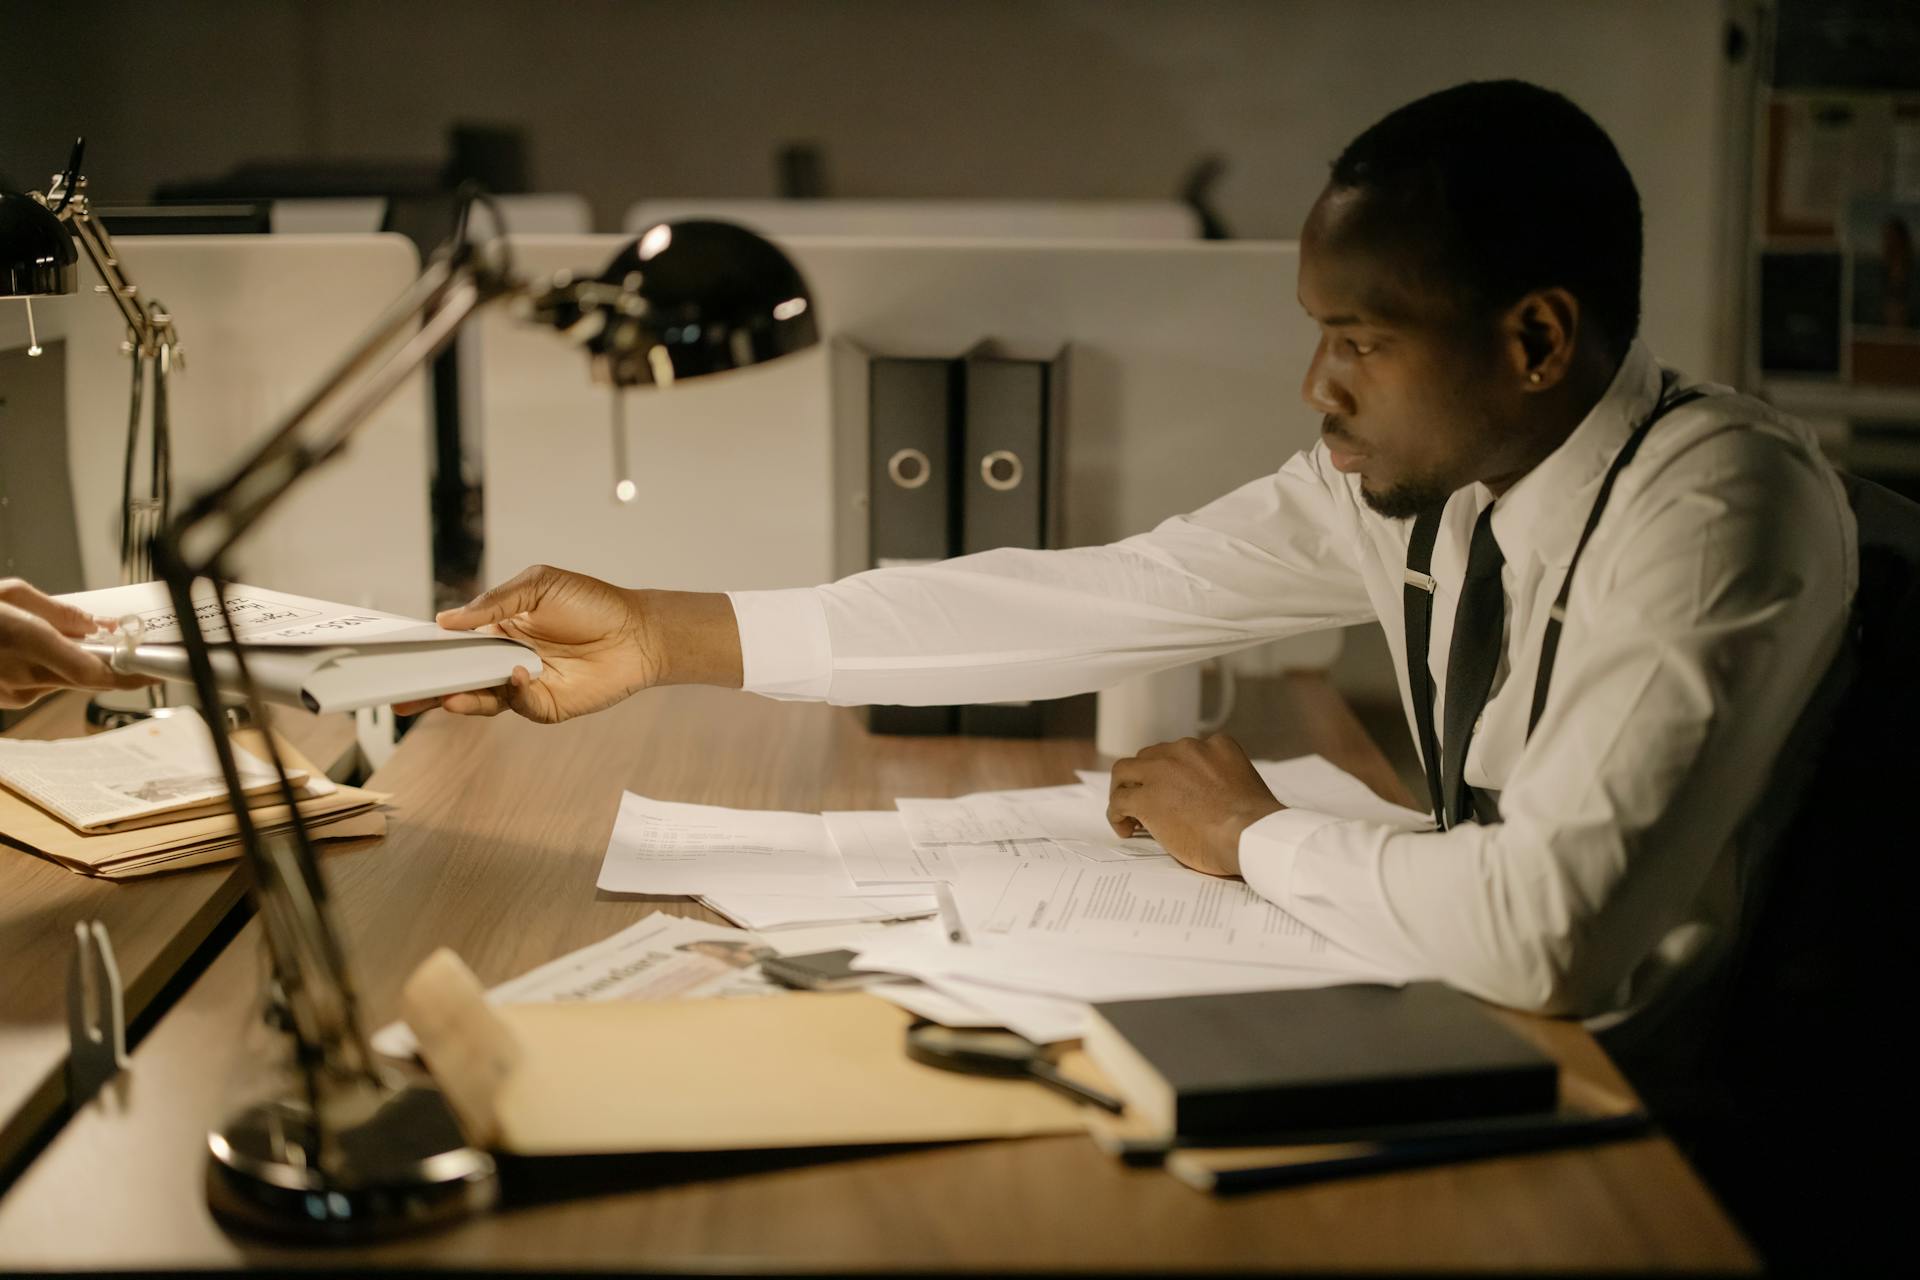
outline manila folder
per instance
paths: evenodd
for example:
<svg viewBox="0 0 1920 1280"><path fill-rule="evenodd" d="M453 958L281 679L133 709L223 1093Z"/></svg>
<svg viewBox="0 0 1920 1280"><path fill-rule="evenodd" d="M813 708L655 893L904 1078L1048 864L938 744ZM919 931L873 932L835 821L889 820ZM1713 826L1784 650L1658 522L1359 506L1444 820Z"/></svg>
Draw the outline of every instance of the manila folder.
<svg viewBox="0 0 1920 1280"><path fill-rule="evenodd" d="M1032 1081L961 1074L913 1062L904 1052L905 1010L862 993L803 993L764 997L489 1006L477 979L450 950L430 956L409 979L403 995L404 1015L417 1034L423 1056L475 1144L525 1156L783 1148L984 1139L1084 1131L1079 1106ZM1086 1062L1062 1064L1082 1075Z"/></svg>

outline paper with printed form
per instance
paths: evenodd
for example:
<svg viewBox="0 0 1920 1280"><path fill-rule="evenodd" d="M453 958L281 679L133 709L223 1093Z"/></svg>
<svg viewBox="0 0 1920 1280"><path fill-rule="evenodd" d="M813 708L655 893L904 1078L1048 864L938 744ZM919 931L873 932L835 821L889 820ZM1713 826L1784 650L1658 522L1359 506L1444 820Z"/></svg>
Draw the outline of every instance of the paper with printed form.
<svg viewBox="0 0 1920 1280"><path fill-rule="evenodd" d="M990 792L952 799L901 798L895 802L909 838L915 846L935 846L951 844L977 844L1047 838L1048 832L1025 808Z"/></svg>
<svg viewBox="0 0 1920 1280"><path fill-rule="evenodd" d="M699 902L744 928L756 930L779 930L824 925L912 919L934 915L938 909L935 897L925 894L792 895L728 892L699 894Z"/></svg>
<svg viewBox="0 0 1920 1280"><path fill-rule="evenodd" d="M1307 809L1341 818L1363 820L1410 829L1432 827L1431 815L1382 799L1358 778L1318 755L1308 755L1280 761L1254 761L1254 767L1275 797L1286 806ZM1111 789L1111 773L1083 770L1076 772L1084 784L1099 795L1103 810Z"/></svg>
<svg viewBox="0 0 1920 1280"><path fill-rule="evenodd" d="M956 850L1046 840L1103 848L1122 857L1167 858L1166 851L1149 837L1118 837L1106 819L1106 792L1080 783L1058 786L972 794L952 799L902 799L897 802L908 845L926 865L926 878L952 880L960 858Z"/></svg>
<svg viewBox="0 0 1920 1280"><path fill-rule="evenodd" d="M1135 953L1024 936L992 937L976 945L953 945L943 937L922 934L870 938L854 948L860 955L855 967L914 977L933 985L955 978L985 987L1092 1002L1267 989L1322 986L1355 981L1398 983L1402 976L1385 973L1335 951L1301 963L1249 964Z"/></svg>
<svg viewBox="0 0 1920 1280"><path fill-rule="evenodd" d="M852 896L858 894L819 814L738 809L660 801L624 792L597 884L610 892L687 895L720 894L733 890L761 894Z"/></svg>
<svg viewBox="0 0 1920 1280"><path fill-rule="evenodd" d="M213 648L211 658L217 683L230 692L241 687L234 646L242 650L255 687L268 699L320 712L345 711L505 684L518 666L538 676L541 662L532 649L497 634L447 631L430 622L239 584L226 586L228 628L213 583L200 583L194 590L194 614ZM163 583L151 582L65 595L58 599L118 625L115 631L101 631L81 641L82 647L112 662L118 669L178 682L191 680L179 616Z"/></svg>
<svg viewBox="0 0 1920 1280"><path fill-rule="evenodd" d="M915 845L898 811L832 811L821 814L833 843L840 854L848 876L860 885L919 884L952 879L957 869L939 845Z"/></svg>
<svg viewBox="0 0 1920 1280"><path fill-rule="evenodd" d="M1058 940L1119 951L1258 964L1308 963L1330 949L1327 940L1279 906L1261 897L1243 882L1204 875L1180 867L1154 864L1091 864L1026 860L1009 868L977 863L963 871L955 886L956 899L974 938L1026 937Z"/></svg>

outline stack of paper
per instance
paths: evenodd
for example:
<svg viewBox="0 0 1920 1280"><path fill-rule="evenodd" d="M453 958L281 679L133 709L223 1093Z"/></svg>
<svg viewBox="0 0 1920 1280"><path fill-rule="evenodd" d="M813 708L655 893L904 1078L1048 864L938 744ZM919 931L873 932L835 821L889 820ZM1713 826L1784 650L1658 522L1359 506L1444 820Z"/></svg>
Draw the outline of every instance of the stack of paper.
<svg viewBox="0 0 1920 1280"><path fill-rule="evenodd" d="M248 673L262 697L320 713L351 710L505 684L517 666L539 676L541 662L533 650L511 639L483 632L454 632L417 619L238 584L227 585L224 616L212 583L203 583L194 590L194 615L211 645L214 674L223 689L240 688L233 646L244 646ZM118 629L86 638L81 646L113 662L117 669L180 682L190 679L180 617L164 583L150 582L65 595L58 598L97 617L115 619Z"/></svg>
<svg viewBox="0 0 1920 1280"><path fill-rule="evenodd" d="M731 919L789 942L801 931L931 914L944 893L952 906L939 928L877 931L850 942L864 968L911 977L915 982L873 988L874 994L949 1025L1000 1025L1046 1042L1076 1038L1089 1001L1370 981L1401 981L1422 975L1385 973L1334 945L1242 882L1191 872L1150 839L1117 837L1106 821L1107 776L1084 773L1078 783L939 799L902 798L894 810L814 814L733 810L624 796L598 884L613 892L695 895ZM1427 815L1383 801L1358 780L1318 756L1255 764L1282 803L1407 829L1428 825Z"/></svg>
<svg viewBox="0 0 1920 1280"><path fill-rule="evenodd" d="M49 859L83 875L122 879L239 857L238 828L227 799L208 730L197 714L181 713L91 737L50 742L0 739L0 841ZM315 839L346 839L384 834L383 795L334 784L276 735L275 745L293 783L298 807ZM280 801L275 776L266 761L269 746L256 731L235 734L236 755L256 827L269 836L290 829L290 809Z"/></svg>

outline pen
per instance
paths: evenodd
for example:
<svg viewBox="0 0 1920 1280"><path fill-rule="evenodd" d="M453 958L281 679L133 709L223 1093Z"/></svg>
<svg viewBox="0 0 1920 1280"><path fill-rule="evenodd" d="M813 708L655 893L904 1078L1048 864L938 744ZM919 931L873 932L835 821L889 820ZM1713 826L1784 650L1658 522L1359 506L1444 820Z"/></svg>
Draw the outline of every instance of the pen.
<svg viewBox="0 0 1920 1280"><path fill-rule="evenodd" d="M934 888L941 922L949 941L955 944L966 945L970 942L949 885L943 881L934 881Z"/></svg>

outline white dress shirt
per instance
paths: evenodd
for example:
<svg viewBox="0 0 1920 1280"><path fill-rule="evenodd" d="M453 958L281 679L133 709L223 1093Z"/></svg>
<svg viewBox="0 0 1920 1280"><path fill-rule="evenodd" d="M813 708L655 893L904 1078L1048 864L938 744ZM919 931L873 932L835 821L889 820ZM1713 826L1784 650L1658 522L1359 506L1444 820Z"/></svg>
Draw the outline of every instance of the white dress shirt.
<svg viewBox="0 0 1920 1280"><path fill-rule="evenodd" d="M1239 847L1247 883L1341 946L1388 971L1435 977L1500 1004L1545 1012L1599 1014L1641 1006L1684 966L1699 968L1736 922L1742 878L1741 828L1797 715L1838 650L1857 577L1855 523L1839 480L1804 427L1723 388L1662 418L1618 482L1574 580L1548 702L1530 741L1525 733L1546 619L1605 471L1660 394L1661 368L1636 342L1601 400L1558 450L1499 497L1493 518L1507 606L1504 656L1464 769L1467 783L1500 792L1501 823L1416 833L1289 808L1250 826ZM749 690L776 697L867 703L933 704L1060 697L1283 636L1377 619L1385 629L1411 723L1404 662L1403 572L1412 521L1381 518L1361 501L1358 478L1334 471L1322 445L1191 514L1108 546L1049 551L997 550L928 566L879 569L814 589L733 593ZM1473 525L1493 494L1476 483L1449 500L1432 559L1436 592L1428 666L1443 699L1453 618Z"/></svg>

